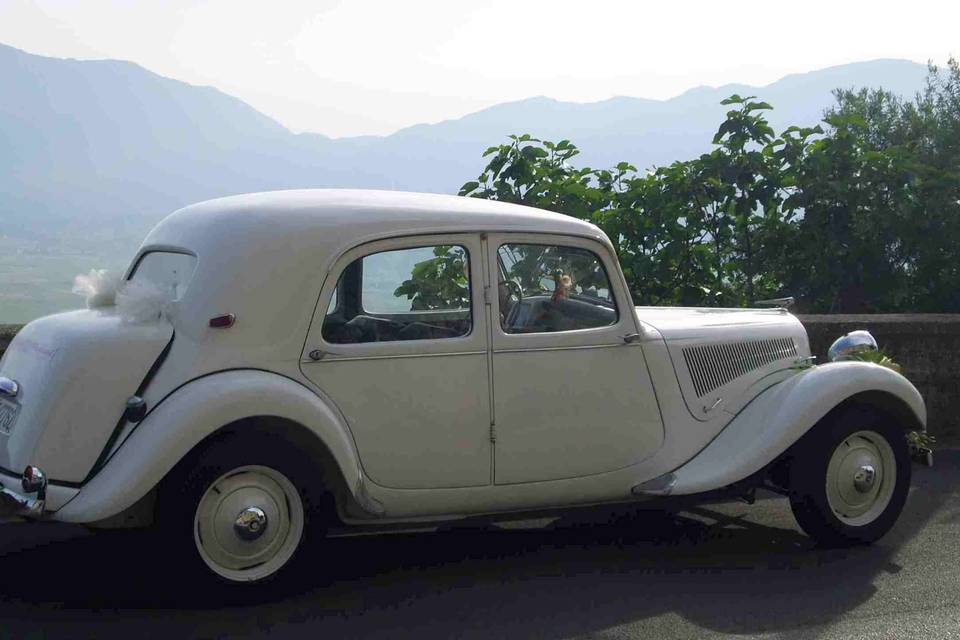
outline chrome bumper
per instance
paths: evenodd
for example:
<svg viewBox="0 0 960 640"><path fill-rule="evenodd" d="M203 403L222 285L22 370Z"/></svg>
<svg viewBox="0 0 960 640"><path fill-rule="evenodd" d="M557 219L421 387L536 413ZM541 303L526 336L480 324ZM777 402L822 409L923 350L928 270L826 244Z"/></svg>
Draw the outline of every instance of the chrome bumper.
<svg viewBox="0 0 960 640"><path fill-rule="evenodd" d="M20 493L4 487L0 487L0 517L7 517L14 516L35 519L39 518L44 514L46 503L47 480L40 470L35 468L27 468L33 472L30 478L24 478L23 483L24 492ZM28 497L32 493L36 497Z"/></svg>

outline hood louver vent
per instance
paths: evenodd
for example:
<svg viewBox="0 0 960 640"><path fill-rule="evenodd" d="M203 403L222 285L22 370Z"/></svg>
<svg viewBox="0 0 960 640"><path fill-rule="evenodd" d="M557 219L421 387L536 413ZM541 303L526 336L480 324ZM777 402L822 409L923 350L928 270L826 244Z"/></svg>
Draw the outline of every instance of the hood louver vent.
<svg viewBox="0 0 960 640"><path fill-rule="evenodd" d="M693 383L697 396L701 397L752 371L779 360L796 357L798 352L793 338L777 338L771 339L746 341L723 344L709 344L683 348L683 355Z"/></svg>

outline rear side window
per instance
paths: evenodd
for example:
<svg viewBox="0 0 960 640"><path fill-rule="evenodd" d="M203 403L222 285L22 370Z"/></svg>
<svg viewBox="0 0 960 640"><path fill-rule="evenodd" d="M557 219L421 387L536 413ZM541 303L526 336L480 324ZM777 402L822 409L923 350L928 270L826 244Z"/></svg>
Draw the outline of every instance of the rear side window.
<svg viewBox="0 0 960 640"><path fill-rule="evenodd" d="M179 300L186 290L195 270L197 258L191 254L161 251L145 253L137 263L129 279L132 282L149 284L168 295L170 300Z"/></svg>
<svg viewBox="0 0 960 640"><path fill-rule="evenodd" d="M379 252L357 259L345 268L339 279L335 292L337 303L329 305L323 326L324 339L332 343L362 343L451 338L468 335L472 328L471 305L471 285L469 275L469 254L465 247L458 245L436 245Z"/></svg>

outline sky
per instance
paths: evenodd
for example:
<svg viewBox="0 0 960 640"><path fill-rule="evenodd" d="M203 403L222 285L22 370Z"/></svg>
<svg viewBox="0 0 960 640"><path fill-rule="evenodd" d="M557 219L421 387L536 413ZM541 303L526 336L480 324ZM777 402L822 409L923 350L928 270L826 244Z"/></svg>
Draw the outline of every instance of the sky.
<svg viewBox="0 0 960 640"><path fill-rule="evenodd" d="M788 74L883 57L944 64L950 55L960 56L960 2L915 0L907 4L882 0L727 1L559 0L273 0L0 0L0 41L35 54L86 59L109 58L131 60L159 74L194 84L211 85L238 97L295 131L311 131L332 136L383 135L413 124L454 118L502 102L542 95L568 101L591 102L619 95L666 99L695 86L734 83L765 85Z"/></svg>

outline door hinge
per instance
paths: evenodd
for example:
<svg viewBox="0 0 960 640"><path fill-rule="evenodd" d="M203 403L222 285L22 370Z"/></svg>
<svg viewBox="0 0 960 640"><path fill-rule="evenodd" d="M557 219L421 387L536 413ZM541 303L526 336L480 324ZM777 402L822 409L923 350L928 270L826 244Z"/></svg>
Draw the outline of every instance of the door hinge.
<svg viewBox="0 0 960 640"><path fill-rule="evenodd" d="M491 286L487 285L483 287L484 303L487 305L491 305L492 301Z"/></svg>
<svg viewBox="0 0 960 640"><path fill-rule="evenodd" d="M491 423L490 428L490 440L491 444L496 442L496 434L495 425Z"/></svg>

